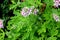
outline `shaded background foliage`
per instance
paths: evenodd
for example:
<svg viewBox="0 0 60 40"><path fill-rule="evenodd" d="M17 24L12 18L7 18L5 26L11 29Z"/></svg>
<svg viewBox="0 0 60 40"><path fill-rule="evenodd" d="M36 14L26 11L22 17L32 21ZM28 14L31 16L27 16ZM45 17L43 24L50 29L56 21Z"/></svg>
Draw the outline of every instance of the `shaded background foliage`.
<svg viewBox="0 0 60 40"><path fill-rule="evenodd" d="M20 0L1 0L0 3L0 18L4 20L4 28L2 29L0 29L0 40L60 40L60 30L59 32L60 28L60 22L57 22L53 19L52 14L53 13L55 13L59 15L60 17L60 8L56 9L51 7L53 6L53 0L24 0L26 1L22 0L24 1ZM37 15L37 16L32 14L26 17L26 18L21 15L20 11L21 11L23 7L26 7L24 6L30 7L31 6L35 6L35 8L39 9L39 11ZM40 12L42 11L40 11L44 3L46 4L46 8L45 6L44 11Z"/></svg>

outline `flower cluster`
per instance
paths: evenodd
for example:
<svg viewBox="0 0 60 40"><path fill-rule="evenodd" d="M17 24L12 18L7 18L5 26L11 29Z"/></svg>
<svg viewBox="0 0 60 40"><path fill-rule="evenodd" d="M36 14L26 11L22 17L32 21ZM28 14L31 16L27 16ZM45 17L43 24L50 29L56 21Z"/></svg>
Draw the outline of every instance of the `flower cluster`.
<svg viewBox="0 0 60 40"><path fill-rule="evenodd" d="M58 15L54 14L53 13L53 17L56 22L59 21L60 21L60 19Z"/></svg>
<svg viewBox="0 0 60 40"><path fill-rule="evenodd" d="M3 24L3 20L0 19L0 28L4 28Z"/></svg>
<svg viewBox="0 0 60 40"><path fill-rule="evenodd" d="M60 5L60 0L54 0L54 6L58 8Z"/></svg>
<svg viewBox="0 0 60 40"><path fill-rule="evenodd" d="M26 17L26 16L29 16L31 13L35 14L36 16L37 12L38 12L38 9L36 9L36 8L34 9L34 6L32 6L31 8L26 7L22 8L21 14L22 14L22 16ZM34 9L34 10L33 9ZM33 11L33 12L32 12Z"/></svg>

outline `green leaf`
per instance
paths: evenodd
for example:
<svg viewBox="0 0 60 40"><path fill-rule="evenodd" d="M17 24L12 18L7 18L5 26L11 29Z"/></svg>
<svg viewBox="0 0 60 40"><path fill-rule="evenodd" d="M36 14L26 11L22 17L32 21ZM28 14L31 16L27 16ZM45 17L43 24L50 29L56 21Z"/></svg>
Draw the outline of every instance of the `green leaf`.
<svg viewBox="0 0 60 40"><path fill-rule="evenodd" d="M47 38L47 40L57 40L57 38L55 37L51 37Z"/></svg>

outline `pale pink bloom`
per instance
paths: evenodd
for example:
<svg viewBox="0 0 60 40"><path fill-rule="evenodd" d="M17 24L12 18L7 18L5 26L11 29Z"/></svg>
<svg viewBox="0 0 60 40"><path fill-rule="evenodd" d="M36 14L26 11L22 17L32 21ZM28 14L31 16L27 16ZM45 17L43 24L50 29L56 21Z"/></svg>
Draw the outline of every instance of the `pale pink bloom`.
<svg viewBox="0 0 60 40"><path fill-rule="evenodd" d="M58 8L59 5L60 7L60 0L54 0L54 6Z"/></svg>
<svg viewBox="0 0 60 40"><path fill-rule="evenodd" d="M60 19L58 15L54 14L53 13L53 17L56 22L59 21L60 21Z"/></svg>
<svg viewBox="0 0 60 40"><path fill-rule="evenodd" d="M29 7L24 7L21 12L21 13L24 17L29 16L32 10L33 9L27 8Z"/></svg>
<svg viewBox="0 0 60 40"><path fill-rule="evenodd" d="M33 12L33 14L35 14L36 16L37 12L38 12L38 9L34 9L34 6L31 6L29 9L28 7L24 7L24 8L23 7L21 12L22 16L26 17L29 16ZM34 9L34 10L33 9Z"/></svg>
<svg viewBox="0 0 60 40"><path fill-rule="evenodd" d="M3 20L0 19L0 28L4 28L3 24Z"/></svg>
<svg viewBox="0 0 60 40"><path fill-rule="evenodd" d="M59 1L60 1L60 0L59 0Z"/></svg>
<svg viewBox="0 0 60 40"><path fill-rule="evenodd" d="M54 4L54 6L58 7L59 6L59 2L56 1Z"/></svg>

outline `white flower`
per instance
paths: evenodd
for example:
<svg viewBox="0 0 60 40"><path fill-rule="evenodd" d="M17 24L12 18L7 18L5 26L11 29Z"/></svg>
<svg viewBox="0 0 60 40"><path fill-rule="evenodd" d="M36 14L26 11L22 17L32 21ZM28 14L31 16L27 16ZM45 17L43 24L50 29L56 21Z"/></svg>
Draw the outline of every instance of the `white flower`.
<svg viewBox="0 0 60 40"><path fill-rule="evenodd" d="M54 14L53 13L53 17L56 22L59 21L60 21L60 19L58 15Z"/></svg>

